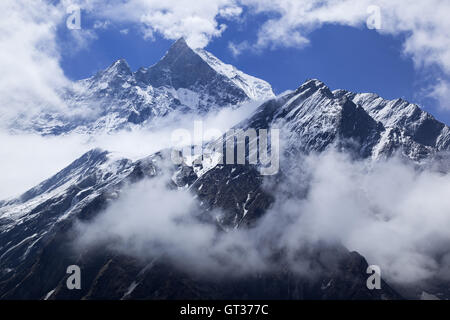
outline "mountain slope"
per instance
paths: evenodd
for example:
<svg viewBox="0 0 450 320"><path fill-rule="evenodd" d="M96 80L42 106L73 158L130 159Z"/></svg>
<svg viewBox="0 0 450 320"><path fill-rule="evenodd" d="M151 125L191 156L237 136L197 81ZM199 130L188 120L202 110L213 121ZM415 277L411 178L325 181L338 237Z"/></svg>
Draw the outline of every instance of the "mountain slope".
<svg viewBox="0 0 450 320"><path fill-rule="evenodd" d="M386 129L383 137L383 141L379 146L380 151L384 150L386 151L394 149L401 145L408 145L408 149L404 149L408 156L417 160L424 158L434 152L447 151L450 149L450 128L437 120L430 114L422 110L416 105L408 102L402 99L392 100L386 100L375 94L357 94L348 92L341 90L333 92L337 96L346 96L356 104L364 108L373 119L382 123Z"/></svg>
<svg viewBox="0 0 450 320"><path fill-rule="evenodd" d="M273 177L261 177L257 166L245 165L217 165L204 173L201 167L196 170L203 173L192 186L197 193L205 208L209 210L216 206L221 207L226 214L219 218L223 228L228 229L254 224L274 201L272 194L262 187L269 181L274 185L272 191L288 182L290 173L301 171L301 163L303 156L312 153L320 153L334 146L340 151L349 153L355 158L376 161L398 155L417 165L426 166L439 163L439 171L448 172L450 145L449 128L436 120L430 115L414 106L415 112L419 114L414 117L406 117L405 121L390 122L390 119L373 118L367 105L354 102L340 91L331 92L325 84L318 80L309 80L293 92L287 93L264 103L247 119L238 124L235 128L253 129L279 128L283 155L279 174ZM424 144L421 136L417 133L423 130L423 123L429 123L425 129L438 134L437 144L433 146ZM391 109L390 117L400 119L408 113L407 109ZM387 101L380 99L378 104L383 106Z"/></svg>
<svg viewBox="0 0 450 320"><path fill-rule="evenodd" d="M450 151L450 128L437 120L432 116L415 105L402 100L389 101L372 94L356 94L341 90L331 91L323 82L314 79L306 82L296 90L268 101L256 111L255 115L239 126L262 128L275 126L284 129L287 148L294 148L305 152L320 151L338 140L347 139L357 142L357 153L364 157L378 158L391 156L398 151L410 160L419 161L433 156L440 152Z"/></svg>
<svg viewBox="0 0 450 320"><path fill-rule="evenodd" d="M333 256L337 263L324 268L318 278L306 279L288 271L280 258L278 272L217 280L194 276L163 258L144 263L134 257L101 248L79 254L69 250L74 236L73 229L78 220L89 221L101 213L119 198L126 187L146 178L156 177L167 166L173 179L166 182L173 188L187 188L199 202L198 218L205 223L213 224L222 233L235 229L251 230L275 203L277 187L283 187L298 197L306 196L307 190L298 189L298 181L289 181L290 170L300 170L302 156L309 153L321 153L334 145L357 158L375 160L399 153L412 162L430 161L442 152L449 151L449 128L416 107L405 102L391 102L372 96L331 90L318 80L309 80L296 90L264 102L250 117L239 124L239 128L281 128L285 156L279 174L263 178L255 165L213 165L203 170L197 165L172 166L165 151L135 162L100 150L91 151L57 174L16 199L0 203L0 297L6 299L63 299L196 298L377 299L394 299L400 296L384 282L382 291L369 291L365 285L367 263L364 258L339 246L314 248L309 254L314 267L323 266L322 256ZM84 127L72 124L68 130L93 130L97 128L119 128L119 124L146 122L143 111L147 106L154 117L163 116L173 108L179 110L197 108L204 110L201 103L214 101L210 106L247 100L255 92L244 86L235 85L239 77L259 88L260 84L227 67L219 66L213 57L208 56L208 63L183 43L179 40L158 65L132 73L122 59L84 83L95 97L102 96L107 101L127 101L127 107L111 105L107 115ZM65 288L66 266L76 263L85 271L83 291L71 292ZM180 101L169 106L153 101L144 103L132 93L146 84L154 99L160 94L161 101ZM204 95L200 100L174 98L182 90L201 91ZM98 120L111 119L111 127ZM85 96L78 96L78 103L85 102ZM282 252L275 252L276 259L283 257ZM262 89L259 94L265 95L266 90ZM219 208L221 215L213 214ZM137 117L130 120L131 113ZM179 76L191 72L184 78Z"/></svg>
<svg viewBox="0 0 450 320"><path fill-rule="evenodd" d="M274 97L271 87L267 82L244 73L235 68L234 66L224 63L208 51L201 49L196 49L195 52L217 72L221 74L229 79L238 87L244 91L247 96L251 99L256 100L265 100Z"/></svg>
<svg viewBox="0 0 450 320"><path fill-rule="evenodd" d="M324 248L309 254L309 259L320 268L324 268L317 277L301 276L284 269L281 260L277 272L258 273L241 276L232 275L228 278L203 277L186 271L183 266L175 265L163 257L156 258L151 261L141 260L97 246L80 254L72 249L75 234L73 229L77 221L90 221L119 197L125 187L146 177L151 178L158 174L160 167L165 167L163 159L167 154L158 154L133 163L128 160L115 158L102 150L93 150L83 156L68 167L15 201L11 201L2 207L0 225L1 230L0 237L0 299L197 299L397 299L401 297L383 281L383 290L370 292L365 286L367 262L358 253L351 253L341 247ZM66 267L72 264L79 265L83 271L83 284L81 290L70 291L66 287ZM179 182L178 187L192 183L193 169L188 167L173 168ZM336 262L328 265L324 259L331 254ZM59 187L53 188L52 183ZM20 216L13 213L20 212Z"/></svg>

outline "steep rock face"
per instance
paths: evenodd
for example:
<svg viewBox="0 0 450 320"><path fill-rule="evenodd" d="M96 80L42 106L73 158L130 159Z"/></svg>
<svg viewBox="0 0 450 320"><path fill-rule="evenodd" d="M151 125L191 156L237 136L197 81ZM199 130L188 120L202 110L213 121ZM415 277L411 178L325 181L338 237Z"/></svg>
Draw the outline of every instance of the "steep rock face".
<svg viewBox="0 0 450 320"><path fill-rule="evenodd" d="M298 275L285 268L281 262L277 271L242 275L215 276L214 272L204 276L187 272L182 265L174 265L163 257L156 258L150 261L141 260L101 248L95 247L82 253L74 251L71 245L76 235L72 229L77 220L88 221L107 208L109 203L120 197L121 191L126 185L140 180L145 177L150 178L158 174L160 161L167 155L159 154L133 163L125 159L121 159L101 150L93 150L84 155L67 168L17 200L8 202L2 209L2 217L10 217L1 221L1 234L0 291L2 299L397 299L402 298L383 281L381 290L368 290L366 286L366 273L367 263L364 258L341 247L324 247L308 254L312 264L323 271L314 276ZM83 272L82 290L68 290L66 286L67 276L66 267L73 264L79 265ZM194 176L192 168L172 168L184 177ZM14 213L14 207L21 214L13 217L7 213ZM218 201L227 201L218 194ZM60 187L51 188L52 182Z"/></svg>
<svg viewBox="0 0 450 320"><path fill-rule="evenodd" d="M74 216L82 212L91 210L90 207L95 205L102 194L106 194L106 190L117 184L132 172L131 161L124 159L115 159L105 152L98 150L94 150L87 153L60 172L51 178L25 193L20 198L5 202L0 209L0 257L1 273L0 282L13 278L19 274L23 264L32 263L46 239L54 234L55 228ZM110 192L109 198L114 199L114 192Z"/></svg>
<svg viewBox="0 0 450 320"><path fill-rule="evenodd" d="M368 290L366 286L366 270L368 265L364 258L355 252L341 251L329 252L338 258L335 265L317 277L299 276L290 272L281 270L278 272L266 274L250 274L244 277L235 277L231 275L225 279L221 277L217 278L212 274L205 277L191 274L166 262L155 260L147 264L141 264L122 256L110 256L102 258L96 269L91 268L87 286L79 292L68 291L63 278L48 298L53 299L121 299L125 300L136 299L166 300L171 299L239 299L281 299L296 300L300 299L333 300L390 300L402 298L386 282L382 281L382 290ZM317 253L316 259L319 264L323 250L321 254ZM100 260L97 254L94 259Z"/></svg>
<svg viewBox="0 0 450 320"><path fill-rule="evenodd" d="M288 147L306 152L321 152L332 143L339 142L353 141L357 143L355 152L364 158L370 155L374 146L377 142L383 129L382 125L373 119L363 110L347 99L339 99L334 96L325 84L317 80L312 80L305 83L293 93L289 94L280 101L281 105L271 118L271 126L279 126L283 128L285 142Z"/></svg>
<svg viewBox="0 0 450 320"><path fill-rule="evenodd" d="M170 87L176 90L184 89L185 91L178 91L182 100L184 95L192 95L197 92L198 106L202 111L208 111L208 106L216 105L220 106L236 104L249 98L243 90L238 87L227 77L213 69L205 60L187 45L184 39L180 39L172 46L162 60L155 65L148 68L138 70L136 77L144 83L148 83L154 87Z"/></svg>
<svg viewBox="0 0 450 320"><path fill-rule="evenodd" d="M87 221L106 208L110 202L118 198L123 187L140 180L145 177L152 177L158 174L159 154L134 162L104 151L96 149L85 154L59 173L27 192L17 199L5 201L0 209L0 297L5 298L11 297L40 299L45 290L60 281L65 263L73 261L77 255L71 246L73 238L73 227L76 220Z"/></svg>

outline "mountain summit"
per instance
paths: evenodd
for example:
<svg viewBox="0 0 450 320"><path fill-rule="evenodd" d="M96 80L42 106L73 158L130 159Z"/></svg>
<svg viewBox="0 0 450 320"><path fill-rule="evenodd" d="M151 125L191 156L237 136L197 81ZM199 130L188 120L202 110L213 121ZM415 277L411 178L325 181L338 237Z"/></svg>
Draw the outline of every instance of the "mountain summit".
<svg viewBox="0 0 450 320"><path fill-rule="evenodd" d="M205 87L215 80L225 82L222 84L229 84L229 79L224 79L201 58L194 50L189 47L182 37L174 43L163 58L159 62L147 69L141 69L138 73L143 76L146 82L155 87L167 86L176 89L184 88ZM236 92L236 98L244 98L244 93Z"/></svg>
<svg viewBox="0 0 450 320"><path fill-rule="evenodd" d="M224 63L206 50L193 50L182 37L174 43L159 62L147 68L142 67L133 73L124 59L118 60L104 70L97 72L94 76L77 82L73 88L67 90L63 99L72 110L84 109L90 111L88 116L82 117L67 116L66 114L43 114L36 119L20 119L12 126L16 129L30 130L45 134L61 134L73 131L87 133L102 131L110 132L131 126L149 123L172 112L200 114L250 100L264 100L274 97L271 86L266 82L248 75L230 65Z"/></svg>
<svg viewBox="0 0 450 320"><path fill-rule="evenodd" d="M212 54L205 50L201 49L192 49L183 38L179 38L170 48L164 57L156 64L147 69L140 69L138 72L148 83L155 87L170 86L176 89L183 88L191 88L202 87L217 91L217 86L221 84L221 90L232 93L229 97L232 100L237 100L249 98L256 100L263 100L274 97L271 87L268 83L262 80L246 74L238 70L233 66L224 63ZM231 101L220 101L228 104ZM214 95L214 92L209 92L210 95Z"/></svg>

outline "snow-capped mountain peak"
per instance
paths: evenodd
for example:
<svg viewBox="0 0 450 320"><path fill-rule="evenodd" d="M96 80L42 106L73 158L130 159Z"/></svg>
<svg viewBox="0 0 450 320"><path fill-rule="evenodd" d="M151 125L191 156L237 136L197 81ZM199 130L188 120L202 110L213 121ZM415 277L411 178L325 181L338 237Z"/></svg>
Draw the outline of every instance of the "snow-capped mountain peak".
<svg viewBox="0 0 450 320"><path fill-rule="evenodd" d="M172 45L162 59L148 68L142 67L133 73L125 59L119 59L104 70L99 71L93 76L75 83L73 88L65 91L64 99L71 110L84 109L93 109L89 116L85 118L79 116L75 118L64 114L44 114L34 119L19 119L12 126L16 129L21 128L27 131L36 131L42 134L61 134L74 131L88 133L103 131L109 132L132 126L150 123L173 112L202 114L228 106L234 106L249 100L264 100L274 97L271 87L267 82L248 75L227 64L205 51L193 50L182 37Z"/></svg>
<svg viewBox="0 0 450 320"><path fill-rule="evenodd" d="M121 58L113 63L111 66L106 69L106 72L110 73L129 74L131 75L131 70L128 64L124 58Z"/></svg>

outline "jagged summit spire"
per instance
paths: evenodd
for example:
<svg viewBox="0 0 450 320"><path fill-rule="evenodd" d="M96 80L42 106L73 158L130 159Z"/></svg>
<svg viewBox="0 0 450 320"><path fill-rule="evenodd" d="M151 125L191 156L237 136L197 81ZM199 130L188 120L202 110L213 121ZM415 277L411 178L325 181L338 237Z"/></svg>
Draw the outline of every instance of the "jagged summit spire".
<svg viewBox="0 0 450 320"><path fill-rule="evenodd" d="M333 96L333 95L331 91L327 85L323 82L317 79L307 79L296 91L297 93L306 91L307 90L312 91L316 91L320 90L330 97Z"/></svg>
<svg viewBox="0 0 450 320"><path fill-rule="evenodd" d="M202 85L206 86L217 77L217 73L189 46L184 38L181 38L174 42L165 55L159 62L149 68L146 76L149 83L155 87L164 86L171 86L176 89L181 88L189 88L194 85Z"/></svg>
<svg viewBox="0 0 450 320"><path fill-rule="evenodd" d="M194 49L186 42L185 38L181 37L171 45L164 57L157 63L145 70L141 70L139 75L145 82L150 84L155 87L170 86L176 89L183 88L187 89L197 87L211 88L216 86L238 98L228 102L241 101L247 98L258 100L275 97L274 96L271 86L265 81L250 76L238 70L232 66L224 63L207 51L200 49ZM218 93L210 93L215 96Z"/></svg>
<svg viewBox="0 0 450 320"><path fill-rule="evenodd" d="M325 83L318 79L314 78L313 78L305 81L302 85L302 86L309 87L313 86L316 87L327 87Z"/></svg>
<svg viewBox="0 0 450 320"><path fill-rule="evenodd" d="M181 37L172 44L169 49L166 55L166 56L172 53L183 52L187 52L192 51L192 53L194 53L194 49L189 46L184 37Z"/></svg>
<svg viewBox="0 0 450 320"><path fill-rule="evenodd" d="M189 46L186 41L184 37L181 37L175 41L172 46L179 45Z"/></svg>
<svg viewBox="0 0 450 320"><path fill-rule="evenodd" d="M98 80L99 79L103 79L100 81L106 82L113 81L111 80L118 79L124 79L132 75L132 72L128 64L125 59L121 58L112 63L109 67L96 73L93 78Z"/></svg>
<svg viewBox="0 0 450 320"><path fill-rule="evenodd" d="M106 69L106 72L110 72L115 71L115 72L131 74L131 70L127 62L124 58L122 58L117 60Z"/></svg>

